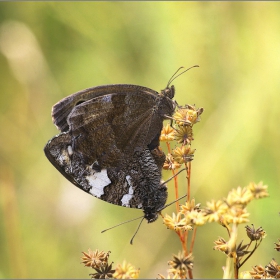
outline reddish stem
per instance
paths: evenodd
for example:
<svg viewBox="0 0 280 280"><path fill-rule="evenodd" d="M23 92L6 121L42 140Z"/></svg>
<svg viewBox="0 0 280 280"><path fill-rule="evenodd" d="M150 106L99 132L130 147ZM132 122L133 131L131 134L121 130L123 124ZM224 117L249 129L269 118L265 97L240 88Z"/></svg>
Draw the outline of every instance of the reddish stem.
<svg viewBox="0 0 280 280"><path fill-rule="evenodd" d="M192 253L194 245L196 235L197 227L195 226L193 231L191 243L190 248L190 253Z"/></svg>
<svg viewBox="0 0 280 280"><path fill-rule="evenodd" d="M187 192L188 196L187 197L187 201L190 202L191 190L191 162L189 162L186 164L187 174Z"/></svg>
<svg viewBox="0 0 280 280"><path fill-rule="evenodd" d="M174 179L175 196L175 199L178 199L179 198L178 187L178 183L177 176L175 176ZM170 143L168 142L166 142L168 150L168 154L169 152L171 155L171 150ZM179 211L179 201L177 201L176 204L176 210L178 214ZM175 170L172 169L172 173L174 177L175 173L176 175Z"/></svg>

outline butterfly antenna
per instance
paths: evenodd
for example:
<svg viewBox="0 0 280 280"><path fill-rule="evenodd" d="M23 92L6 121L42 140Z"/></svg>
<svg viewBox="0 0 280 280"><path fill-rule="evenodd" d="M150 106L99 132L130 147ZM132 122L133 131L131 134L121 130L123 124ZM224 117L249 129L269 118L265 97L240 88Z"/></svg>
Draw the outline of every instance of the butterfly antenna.
<svg viewBox="0 0 280 280"><path fill-rule="evenodd" d="M177 199L176 200L171 202L172 203L167 204L162 208L157 212L159 212L173 204L182 199L186 197L187 195L187 194ZM162 184L160 185L162 185L170 181L171 180L183 171L186 170L185 168L181 170L174 175Z"/></svg>
<svg viewBox="0 0 280 280"><path fill-rule="evenodd" d="M186 193L185 195L175 200L170 203L165 205L160 211L161 211L166 208L180 200L188 196L187 195Z"/></svg>
<svg viewBox="0 0 280 280"><path fill-rule="evenodd" d="M142 219L139 224L136 230L136 231L130 241L130 244L133 245L133 242L134 238L138 232L141 225L144 219L144 217L142 217Z"/></svg>
<svg viewBox="0 0 280 280"><path fill-rule="evenodd" d="M178 72L179 70L183 68L184 67L180 67L173 75L170 79L167 85L168 88L170 84L177 78L184 73L191 69L195 67L199 67L199 65L195 65L191 67L190 67L182 72L176 76L175 76Z"/></svg>
<svg viewBox="0 0 280 280"><path fill-rule="evenodd" d="M187 169L184 168L178 172L166 181L159 186L161 186L169 182L170 181L179 174L183 171Z"/></svg>
<svg viewBox="0 0 280 280"><path fill-rule="evenodd" d="M182 66L180 67L179 67L177 71L172 75L168 82L167 87L169 86L172 81L172 79L178 72L180 70L185 67Z"/></svg>
<svg viewBox="0 0 280 280"><path fill-rule="evenodd" d="M112 227L106 229L100 232L103 233L109 230L119 226L133 221L141 218L145 218L142 216L141 217L135 218L121 223Z"/></svg>

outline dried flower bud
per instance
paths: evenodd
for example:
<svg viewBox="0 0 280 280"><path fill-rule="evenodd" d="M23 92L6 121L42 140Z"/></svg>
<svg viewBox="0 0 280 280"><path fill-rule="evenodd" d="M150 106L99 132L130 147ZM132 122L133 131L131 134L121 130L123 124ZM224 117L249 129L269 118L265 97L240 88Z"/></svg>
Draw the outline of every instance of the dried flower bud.
<svg viewBox="0 0 280 280"><path fill-rule="evenodd" d="M263 227L259 227L259 228L255 230L254 226L252 223L252 227L251 229L248 225L246 226L245 226L247 234L247 235L250 239L252 241L258 240L265 237L266 236L266 232L261 228Z"/></svg>

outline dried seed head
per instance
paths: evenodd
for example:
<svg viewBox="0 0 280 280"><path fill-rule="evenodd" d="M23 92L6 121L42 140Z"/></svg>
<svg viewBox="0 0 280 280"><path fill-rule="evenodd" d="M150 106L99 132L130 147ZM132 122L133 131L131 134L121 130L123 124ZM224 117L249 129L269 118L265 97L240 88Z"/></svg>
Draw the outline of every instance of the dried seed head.
<svg viewBox="0 0 280 280"><path fill-rule="evenodd" d="M206 218L205 213L200 211L200 212L196 210L190 212L186 215L186 219L189 220L190 220L191 224L196 226L200 226L204 225L207 221L207 216Z"/></svg>
<svg viewBox="0 0 280 280"><path fill-rule="evenodd" d="M182 277L180 278L186 278L188 269L189 270L192 270L193 268L193 257L191 253L186 256L185 256L183 252L179 252L178 255L173 255L173 259L167 263L171 266L171 269L169 269L169 272L175 274L177 273L178 274Z"/></svg>
<svg viewBox="0 0 280 280"><path fill-rule="evenodd" d="M260 227L256 229L255 229L253 224L252 223L252 227L251 229L248 225L246 226L245 226L247 234L247 235L250 239L252 241L258 240L262 238L265 238L266 236L266 232L261 228L263 227Z"/></svg>
<svg viewBox="0 0 280 280"><path fill-rule="evenodd" d="M183 215L179 213L177 214L173 213L171 218L167 213L163 219L163 223L168 227L166 228L173 230L177 232L181 230L184 231L192 230L193 229L191 225L186 219L181 216Z"/></svg>
<svg viewBox="0 0 280 280"><path fill-rule="evenodd" d="M268 275L273 277L274 278L280 278L280 265L276 262L274 258L273 258L271 262L265 267L266 271L268 274Z"/></svg>
<svg viewBox="0 0 280 280"><path fill-rule="evenodd" d="M134 279L138 278L140 270L141 269L137 269L129 263L128 263L125 261L122 262L124 263L117 265L117 266L113 275L114 278L119 279Z"/></svg>
<svg viewBox="0 0 280 280"><path fill-rule="evenodd" d="M84 256L82 258L82 262L85 266L95 268L93 269L99 268L107 264L110 252L109 250L106 254L104 251L100 251L99 253L98 249L94 251L93 251L90 249L88 249L88 253L82 252Z"/></svg>
<svg viewBox="0 0 280 280"><path fill-rule="evenodd" d="M175 161L172 155L171 154L167 154L165 161L163 165L163 169L166 170L173 170L177 169L181 167L181 164Z"/></svg>
<svg viewBox="0 0 280 280"><path fill-rule="evenodd" d="M243 241L242 240L238 246L237 245L236 251L237 257L242 257L247 254L251 252L246 250L245 249L247 248L248 244L242 245Z"/></svg>
<svg viewBox="0 0 280 280"><path fill-rule="evenodd" d="M228 208L227 204L220 200L217 201L213 200L211 202L207 202L207 206L204 211L209 223L212 222L219 222L222 216L223 215L225 214L228 209Z"/></svg>
<svg viewBox="0 0 280 280"><path fill-rule="evenodd" d="M253 267L252 266L253 270L249 272L251 276L252 279L263 279L267 278L267 274L265 268L264 269L261 265L257 265Z"/></svg>
<svg viewBox="0 0 280 280"><path fill-rule="evenodd" d="M244 208L247 206L247 205L253 198L252 192L247 188L245 187L243 188L239 187L236 189L232 189L229 193L226 199L226 203L230 206L229 207L238 205Z"/></svg>
<svg viewBox="0 0 280 280"><path fill-rule="evenodd" d="M219 239L215 241L214 242L215 246L212 248L215 250L217 250L225 253L226 254L230 253L229 252L229 248L227 243L225 239L221 237L219 237Z"/></svg>
<svg viewBox="0 0 280 280"><path fill-rule="evenodd" d="M186 107L182 107L177 110L173 116L173 117L176 121L176 122L179 126L192 125L200 121L200 116L203 112L203 108L200 108L196 109L195 106L189 105L184 106Z"/></svg>
<svg viewBox="0 0 280 280"><path fill-rule="evenodd" d="M181 164L186 163L193 160L193 156L194 156L195 149L191 149L191 147L190 145L186 145L188 146L177 147L174 149L172 154L175 161L176 161Z"/></svg>
<svg viewBox="0 0 280 280"><path fill-rule="evenodd" d="M279 252L280 252L280 239L278 239L278 243L274 243L276 246L277 247L273 248Z"/></svg>
<svg viewBox="0 0 280 280"><path fill-rule="evenodd" d="M161 132L160 139L160 141L172 141L174 140L174 136L175 130L171 127L169 123L165 126L164 126Z"/></svg>
<svg viewBox="0 0 280 280"><path fill-rule="evenodd" d="M256 184L252 182L248 185L248 188L251 192L253 197L257 199L260 198L267 197L269 195L267 191L268 186L267 185L263 185L263 182L258 182L260 183Z"/></svg>
<svg viewBox="0 0 280 280"><path fill-rule="evenodd" d="M248 223L249 221L248 216L249 218L250 213L248 213L246 209L241 208L237 207L232 208L228 209L227 213L223 216L224 220L229 224L235 224Z"/></svg>
<svg viewBox="0 0 280 280"><path fill-rule="evenodd" d="M183 143L184 145L189 144L193 139L194 141L192 127L190 126L180 126L175 130L174 135L174 140L175 140L179 143Z"/></svg>
<svg viewBox="0 0 280 280"><path fill-rule="evenodd" d="M202 210L200 209L201 203L195 204L195 200L193 197L190 202L186 202L184 205L180 205L180 213L184 214L184 215L189 212L193 211L197 211L199 212Z"/></svg>
<svg viewBox="0 0 280 280"><path fill-rule="evenodd" d="M115 271L116 270L112 269L112 262L109 266L107 262L106 265L102 266L99 268L94 268L96 272L91 274L88 275L90 275L92 279L106 279L113 278L113 275Z"/></svg>

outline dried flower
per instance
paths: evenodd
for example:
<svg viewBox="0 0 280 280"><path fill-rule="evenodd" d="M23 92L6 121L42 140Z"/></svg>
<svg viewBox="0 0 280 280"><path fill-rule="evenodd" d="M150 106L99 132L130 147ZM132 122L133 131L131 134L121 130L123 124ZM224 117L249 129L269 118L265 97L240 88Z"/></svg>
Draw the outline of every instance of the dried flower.
<svg viewBox="0 0 280 280"><path fill-rule="evenodd" d="M248 218L250 214L247 211L247 210L240 207L233 207L229 209L228 209L227 213L223 216L225 221L229 224L231 223L235 224L246 223L250 222Z"/></svg>
<svg viewBox="0 0 280 280"><path fill-rule="evenodd" d="M102 266L99 268L94 268L96 271L96 273L88 274L94 279L104 279L113 278L113 273L114 275L115 270L112 269L112 262L109 266L107 262L106 265Z"/></svg>
<svg viewBox="0 0 280 280"><path fill-rule="evenodd" d="M277 247L273 248L279 252L280 252L280 239L278 239L278 243L274 243L276 246Z"/></svg>
<svg viewBox="0 0 280 280"><path fill-rule="evenodd" d="M257 265L251 268L254 268L252 269L254 270L249 272L251 276L252 279L262 279L267 278L267 276L266 278L267 274L265 270L265 268L264 268L260 265L257 266Z"/></svg>
<svg viewBox="0 0 280 280"><path fill-rule="evenodd" d="M163 165L163 169L166 170L174 170L180 168L181 164L175 161L172 155L170 154L169 153L166 157L165 161Z"/></svg>
<svg viewBox="0 0 280 280"><path fill-rule="evenodd" d="M179 108L177 112L173 115L173 117L176 121L177 124L181 126L184 125L192 125L199 121L200 121L200 116L203 112L203 108L200 108L196 109L195 106L189 105L187 105L184 107Z"/></svg>
<svg viewBox="0 0 280 280"><path fill-rule="evenodd" d="M188 144L193 140L193 134L192 127L190 126L180 126L175 130L174 135L174 139L177 140L178 143Z"/></svg>
<svg viewBox="0 0 280 280"><path fill-rule="evenodd" d="M192 150L190 145L186 145L188 146L177 147L173 150L173 154L174 160L181 164L188 162L193 160L194 153L195 151L194 149Z"/></svg>
<svg viewBox="0 0 280 280"><path fill-rule="evenodd" d="M267 191L268 186L267 185L263 185L263 182L258 182L260 183L256 184L252 182L248 185L248 188L251 192L253 197L257 199L260 198L267 197L269 195Z"/></svg>
<svg viewBox="0 0 280 280"><path fill-rule="evenodd" d="M246 250L245 250L248 246L248 244L244 245L242 245L243 241L241 241L237 247L236 250L237 257L241 257L249 253L251 252Z"/></svg>
<svg viewBox="0 0 280 280"><path fill-rule="evenodd" d="M216 250L226 253L224 254L228 254L229 250L228 244L227 243L224 238L220 237L219 238L219 239L215 241L214 240L215 247L214 245L213 249Z"/></svg>
<svg viewBox="0 0 280 280"><path fill-rule="evenodd" d="M280 278L280 265L276 262L274 258L273 258L271 262L265 267L266 271L268 274L268 275L273 277L274 278Z"/></svg>
<svg viewBox="0 0 280 280"><path fill-rule="evenodd" d="M95 268L93 269L99 268L105 265L108 261L108 260L110 252L109 250L106 254L104 251L100 251L99 253L98 249L93 252L91 249L88 249L88 253L82 252L84 256L82 258L82 262L85 266Z"/></svg>
<svg viewBox="0 0 280 280"><path fill-rule="evenodd" d="M247 235L250 239L252 241L258 240L262 238L265 238L266 236L266 232L261 228L263 227L260 227L255 230L254 226L252 223L252 227L251 229L248 225L246 226L245 226L247 234Z"/></svg>
<svg viewBox="0 0 280 280"><path fill-rule="evenodd" d="M175 130L171 127L169 123L164 127L163 128L161 132L160 139L160 141L173 141L174 139L174 134Z"/></svg>
<svg viewBox="0 0 280 280"><path fill-rule="evenodd" d="M247 188L245 187L243 188L239 187L236 189L232 189L229 193L226 199L226 203L230 206L229 207L233 206L238 205L242 206L244 208L253 198L252 192Z"/></svg>
<svg viewBox="0 0 280 280"><path fill-rule="evenodd" d="M188 119L187 115L188 109L184 108L181 108L179 109L174 113L173 118L175 119L176 123L177 124L181 126L186 125L191 125L191 123Z"/></svg>
<svg viewBox="0 0 280 280"><path fill-rule="evenodd" d="M189 212L194 210L197 211L201 211L200 207L201 205L201 203L195 204L195 200L194 198L189 202L187 201L184 205L180 205L180 213L184 214L184 215Z"/></svg>
<svg viewBox="0 0 280 280"><path fill-rule="evenodd" d="M182 218L182 216L179 212L177 215L174 213L173 212L172 217L167 214L165 216L163 219L164 224L166 225L168 229L171 229L177 232L180 230L187 231L187 230L191 230L193 229L191 225L187 223L187 222L186 218Z"/></svg>
<svg viewBox="0 0 280 280"><path fill-rule="evenodd" d="M204 213L200 211L195 210L190 212L186 215L187 220L190 220L191 224L198 226L202 226L203 225L207 222L207 218Z"/></svg>
<svg viewBox="0 0 280 280"><path fill-rule="evenodd" d="M211 202L207 202L207 206L205 210L205 214L207 217L209 223L214 222L219 222L221 218L222 215L225 214L228 208L228 207L224 202L220 200L216 201L215 200L211 200Z"/></svg>
<svg viewBox="0 0 280 280"><path fill-rule="evenodd" d="M179 274L181 278L186 278L187 274L187 270L192 270L193 268L193 257L191 253L186 256L185 256L183 252L179 252L178 255L173 255L173 259L167 263L171 266L171 269L169 269L169 272L173 273L175 276L177 273Z"/></svg>
<svg viewBox="0 0 280 280"><path fill-rule="evenodd" d="M116 268L115 272L113 275L114 278L119 279L134 279L138 278L140 270L141 269L137 269L130 264L125 261L123 261L123 263L118 265Z"/></svg>

